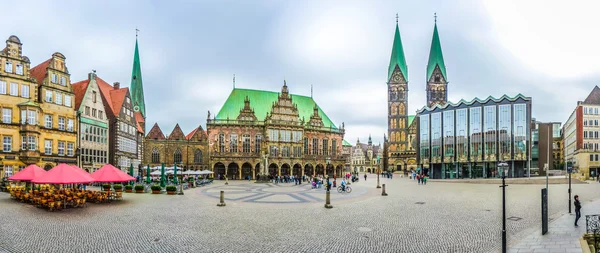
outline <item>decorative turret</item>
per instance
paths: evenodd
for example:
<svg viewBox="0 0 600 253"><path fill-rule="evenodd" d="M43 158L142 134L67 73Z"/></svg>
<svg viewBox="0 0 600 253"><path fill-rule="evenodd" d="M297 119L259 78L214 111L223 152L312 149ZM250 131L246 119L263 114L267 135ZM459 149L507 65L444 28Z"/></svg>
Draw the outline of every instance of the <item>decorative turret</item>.
<svg viewBox="0 0 600 253"><path fill-rule="evenodd" d="M368 143L368 145L372 145L372 141L371 134L369 134Z"/></svg>
<svg viewBox="0 0 600 253"><path fill-rule="evenodd" d="M240 111L239 116L238 114L237 120L241 120L252 121L257 120L257 117L255 115L254 111L250 106L250 100L248 96L246 96L244 100L244 106Z"/></svg>
<svg viewBox="0 0 600 253"><path fill-rule="evenodd" d="M314 126L322 127L323 125L322 119L319 114L319 110L317 105L315 103L313 110L313 114L310 119L309 124L309 125Z"/></svg>
<svg viewBox="0 0 600 253"><path fill-rule="evenodd" d="M140 112L145 119L146 117L145 105L144 98L143 85L140 60L138 48L137 32L136 34L136 39L133 65L131 81L130 90L131 94L131 98L134 108L133 108L135 112Z"/></svg>

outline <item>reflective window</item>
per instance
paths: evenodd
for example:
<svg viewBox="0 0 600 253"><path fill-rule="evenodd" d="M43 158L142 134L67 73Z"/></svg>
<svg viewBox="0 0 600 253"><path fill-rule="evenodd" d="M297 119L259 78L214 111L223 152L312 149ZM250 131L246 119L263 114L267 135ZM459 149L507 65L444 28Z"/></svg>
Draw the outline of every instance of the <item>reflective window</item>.
<svg viewBox="0 0 600 253"><path fill-rule="evenodd" d="M441 127L441 113L437 112L439 113L435 113L431 114L431 149L432 157L437 157L437 158L441 157L441 140L442 136Z"/></svg>
<svg viewBox="0 0 600 253"><path fill-rule="evenodd" d="M513 106L514 114L513 118L514 118L514 152L515 160L526 160L527 144L527 127L526 104L514 104Z"/></svg>
<svg viewBox="0 0 600 253"><path fill-rule="evenodd" d="M456 111L456 136L457 150L456 154L457 156L457 160L462 161L466 161L468 154L468 140L467 113L467 109L460 109Z"/></svg>
<svg viewBox="0 0 600 253"><path fill-rule="evenodd" d="M496 105L492 106L485 106L484 109L485 114L484 114L485 146L485 156L486 160L496 160Z"/></svg>
<svg viewBox="0 0 600 253"><path fill-rule="evenodd" d="M512 132L511 123L511 105L500 105L498 108L499 114L498 121L498 127L499 155L501 159L506 161L511 159L511 136Z"/></svg>
<svg viewBox="0 0 600 253"><path fill-rule="evenodd" d="M421 163L428 163L428 160L430 151L429 140L430 142L429 127L429 115L422 115L419 117L420 123L420 151Z"/></svg>
<svg viewBox="0 0 600 253"><path fill-rule="evenodd" d="M472 160L479 160L482 153L482 136L481 107L476 107L474 108L470 108L470 120L469 124L470 128L469 127L470 133L470 143L471 151L470 155Z"/></svg>
<svg viewBox="0 0 600 253"><path fill-rule="evenodd" d="M450 157L450 158L454 156L454 126L455 122L454 117L454 110L449 110L451 111L447 111L443 112L443 137L444 153L444 157Z"/></svg>

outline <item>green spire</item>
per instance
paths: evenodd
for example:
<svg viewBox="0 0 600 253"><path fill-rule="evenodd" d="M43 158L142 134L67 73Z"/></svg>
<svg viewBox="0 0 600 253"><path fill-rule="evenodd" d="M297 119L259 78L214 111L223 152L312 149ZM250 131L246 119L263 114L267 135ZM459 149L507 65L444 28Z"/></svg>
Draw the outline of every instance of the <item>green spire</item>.
<svg viewBox="0 0 600 253"><path fill-rule="evenodd" d="M403 75L406 81L408 79L408 75L406 62L401 39L399 30L397 22L396 26L394 39L392 52L389 66L388 75L388 82L390 79L394 71L396 66L398 66Z"/></svg>
<svg viewBox="0 0 600 253"><path fill-rule="evenodd" d="M139 54L138 47L137 33L136 36L136 40L133 66L131 83L130 87L131 91L131 96L134 107L134 111L139 111L145 119L146 115L145 108L142 77Z"/></svg>
<svg viewBox="0 0 600 253"><path fill-rule="evenodd" d="M429 81L437 64L443 76L444 80L447 80L445 64L443 58L442 50L437 28L437 21L434 26L434 31L431 46L428 64L427 67L427 81Z"/></svg>

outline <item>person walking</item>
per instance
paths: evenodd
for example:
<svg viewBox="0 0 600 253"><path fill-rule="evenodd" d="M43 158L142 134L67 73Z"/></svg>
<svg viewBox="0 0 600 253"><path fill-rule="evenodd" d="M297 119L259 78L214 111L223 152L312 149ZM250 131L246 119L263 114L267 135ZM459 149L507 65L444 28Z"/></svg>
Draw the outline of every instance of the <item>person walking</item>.
<svg viewBox="0 0 600 253"><path fill-rule="evenodd" d="M578 225L577 223L581 216L581 206L578 195L575 195L574 197L575 201L574 203L576 216L574 225L577 227Z"/></svg>
<svg viewBox="0 0 600 253"><path fill-rule="evenodd" d="M426 185L427 179L427 175L424 175L423 178L423 184Z"/></svg>
<svg viewBox="0 0 600 253"><path fill-rule="evenodd" d="M366 172L364 175L364 179L366 182L367 177Z"/></svg>
<svg viewBox="0 0 600 253"><path fill-rule="evenodd" d="M416 175L416 179L419 185L420 183L421 185L421 175L419 174Z"/></svg>

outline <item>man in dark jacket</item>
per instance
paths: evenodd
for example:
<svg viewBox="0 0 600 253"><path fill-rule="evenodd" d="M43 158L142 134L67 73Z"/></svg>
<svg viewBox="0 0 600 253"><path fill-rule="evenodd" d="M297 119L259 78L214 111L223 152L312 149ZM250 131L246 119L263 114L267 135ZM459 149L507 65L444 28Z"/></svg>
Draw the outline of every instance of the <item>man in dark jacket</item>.
<svg viewBox="0 0 600 253"><path fill-rule="evenodd" d="M579 225L577 223L581 216L581 205L578 196L579 195L575 195L574 197L575 201L574 203L576 216L575 223L574 225L577 226Z"/></svg>

